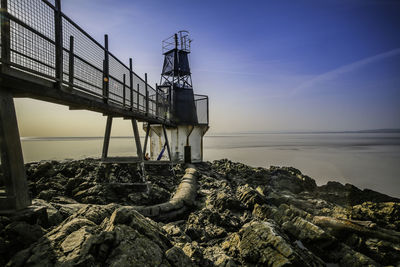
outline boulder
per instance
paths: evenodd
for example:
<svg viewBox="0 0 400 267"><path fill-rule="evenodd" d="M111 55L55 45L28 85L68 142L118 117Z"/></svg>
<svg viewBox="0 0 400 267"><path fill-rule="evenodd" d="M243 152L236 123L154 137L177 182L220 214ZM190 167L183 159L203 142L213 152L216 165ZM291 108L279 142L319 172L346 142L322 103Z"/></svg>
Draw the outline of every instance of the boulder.
<svg viewBox="0 0 400 267"><path fill-rule="evenodd" d="M351 218L357 220L370 220L374 222L383 227L386 227L393 230L400 231L400 203L392 202L388 202L376 203L368 201L370 202L365 202L359 205L353 206L351 210Z"/></svg>
<svg viewBox="0 0 400 267"><path fill-rule="evenodd" d="M323 266L323 262L316 257L311 262L308 256L303 253L298 247L291 245L290 241L284 234L279 231L277 226L271 221L253 221L243 226L243 227L239 232L233 234L224 242L222 246L231 256L236 257L240 260L241 264L246 265L271 266L307 266L311 265L318 266Z"/></svg>
<svg viewBox="0 0 400 267"><path fill-rule="evenodd" d="M389 196L372 190L366 189L362 190L353 185L349 184L342 185L342 184L338 182L334 182L330 181L325 185L318 187L316 194L317 197L339 205L345 206L349 207L350 206L358 205L368 201L377 203L384 202L400 202L400 199Z"/></svg>
<svg viewBox="0 0 400 267"><path fill-rule="evenodd" d="M172 245L165 235L163 229L150 220L144 217L132 208L113 205L105 207L95 205L86 207L66 220L59 226L44 236L30 247L20 252L12 258L8 264L10 266L22 266L26 265L45 266L61 265L74 266L80 265L99 266L168 266L185 262L189 263L189 259L184 257L185 254L178 249L172 249ZM89 216L85 218L86 214L94 214Z"/></svg>
<svg viewBox="0 0 400 267"><path fill-rule="evenodd" d="M247 209L252 210L255 204L262 204L266 203L266 198L258 191L253 188L247 184L243 186L239 186L237 190L237 196L238 198L241 202Z"/></svg>

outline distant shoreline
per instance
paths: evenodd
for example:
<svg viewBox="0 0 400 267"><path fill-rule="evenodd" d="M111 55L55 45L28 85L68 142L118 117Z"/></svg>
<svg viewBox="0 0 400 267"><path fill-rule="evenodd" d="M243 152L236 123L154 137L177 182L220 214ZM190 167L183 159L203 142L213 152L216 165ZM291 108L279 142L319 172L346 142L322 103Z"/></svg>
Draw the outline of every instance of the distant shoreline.
<svg viewBox="0 0 400 267"><path fill-rule="evenodd" d="M346 131L297 131L261 132L243 132L221 133L217 133L207 134L206 137L227 137L247 135L252 135L275 134L358 134L375 134L379 133L384 134L393 134L400 133L400 129L374 129L370 130ZM103 139L103 136L70 136L72 137L64 136L55 137L49 136L38 136L40 137L32 136L24 136L20 138L23 141L63 141L92 140L96 140ZM113 136L110 138L117 139L121 139L132 138L132 136ZM142 135L141 138L145 138Z"/></svg>

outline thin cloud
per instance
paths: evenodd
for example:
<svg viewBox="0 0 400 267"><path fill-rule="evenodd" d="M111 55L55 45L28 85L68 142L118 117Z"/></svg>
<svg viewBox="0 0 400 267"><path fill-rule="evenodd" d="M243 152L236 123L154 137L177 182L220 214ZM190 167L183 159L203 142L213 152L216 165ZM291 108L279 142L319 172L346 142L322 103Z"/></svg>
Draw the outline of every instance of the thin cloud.
<svg viewBox="0 0 400 267"><path fill-rule="evenodd" d="M400 53L400 48L397 48L371 57L370 57L357 61L347 65L345 65L331 71L324 73L313 78L309 80L297 87L293 89L290 93L290 95L294 95L301 91L302 91L319 83L326 81L331 80L345 73L351 72L361 68L369 64L388 58L399 55Z"/></svg>

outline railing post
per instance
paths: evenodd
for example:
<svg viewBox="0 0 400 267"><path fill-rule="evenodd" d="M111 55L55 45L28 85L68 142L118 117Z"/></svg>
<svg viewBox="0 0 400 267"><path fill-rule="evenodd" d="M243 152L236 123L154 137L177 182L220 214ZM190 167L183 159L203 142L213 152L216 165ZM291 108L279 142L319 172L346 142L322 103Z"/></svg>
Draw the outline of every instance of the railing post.
<svg viewBox="0 0 400 267"><path fill-rule="evenodd" d="M132 58L130 58L129 61L130 76L129 79L130 77L130 82L129 86L130 90L130 101L131 105L130 108L132 112L133 108L133 77Z"/></svg>
<svg viewBox="0 0 400 267"><path fill-rule="evenodd" d="M145 98L146 104L146 116L150 115L149 114L149 97L148 86L147 77L147 73L145 73L145 96L146 100Z"/></svg>
<svg viewBox="0 0 400 267"><path fill-rule="evenodd" d="M107 33L104 37L104 48L105 46L104 52L103 71L103 100L106 104L108 102L109 94L109 61L108 42L108 36Z"/></svg>
<svg viewBox="0 0 400 267"><path fill-rule="evenodd" d="M172 101L172 91L171 86L169 86L168 91L168 113L170 114L170 121L172 116L171 115L172 113L173 115L174 110L173 112Z"/></svg>
<svg viewBox="0 0 400 267"><path fill-rule="evenodd" d="M8 0L1 0L1 13L0 11L1 17L0 15L1 23L1 42L2 46L1 53L2 68L7 67L10 62L10 20L8 16Z"/></svg>
<svg viewBox="0 0 400 267"><path fill-rule="evenodd" d="M69 55L69 78L68 80L70 89L73 89L74 75L74 37L72 36L70 36Z"/></svg>
<svg viewBox="0 0 400 267"><path fill-rule="evenodd" d="M55 72L56 84L57 88L61 89L63 81L63 41L62 36L63 38L62 29L62 21L61 4L61 0L55 0L55 9L54 13L55 23Z"/></svg>
<svg viewBox="0 0 400 267"><path fill-rule="evenodd" d="M123 107L125 107L126 103L126 74L123 74Z"/></svg>
<svg viewBox="0 0 400 267"><path fill-rule="evenodd" d="M168 120L167 119L167 118L169 111L169 106L168 99L164 98L163 101L163 113L164 121Z"/></svg>
<svg viewBox="0 0 400 267"><path fill-rule="evenodd" d="M137 84L137 110L140 111L139 108L140 108L139 104L140 100L139 102L140 98L140 93L139 92L140 86L141 85Z"/></svg>
<svg viewBox="0 0 400 267"><path fill-rule="evenodd" d="M159 108L159 89L157 83L156 84L156 109L155 113L157 114L155 114L158 119L159 112L158 110Z"/></svg>
<svg viewBox="0 0 400 267"><path fill-rule="evenodd" d="M178 49L178 35L176 34L174 34L175 45L175 49Z"/></svg>

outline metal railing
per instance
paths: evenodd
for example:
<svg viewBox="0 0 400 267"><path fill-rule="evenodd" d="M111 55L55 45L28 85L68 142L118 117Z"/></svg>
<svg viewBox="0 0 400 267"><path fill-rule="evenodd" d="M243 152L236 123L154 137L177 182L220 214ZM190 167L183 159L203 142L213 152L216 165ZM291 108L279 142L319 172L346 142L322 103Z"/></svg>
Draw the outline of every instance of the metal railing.
<svg viewBox="0 0 400 267"><path fill-rule="evenodd" d="M198 125L208 125L209 123L209 101L208 96L195 94L194 96L194 100L197 114Z"/></svg>
<svg viewBox="0 0 400 267"><path fill-rule="evenodd" d="M189 38L189 34L188 31L183 30L167 38L162 41L162 53L164 53L176 48L186 52L190 52L192 39Z"/></svg>
<svg viewBox="0 0 400 267"><path fill-rule="evenodd" d="M132 58L128 67L112 54L108 49L108 36L105 34L104 47L69 18L61 12L60 0L1 0L1 30L0 37L1 55L0 60L2 65L18 69L33 75L56 82L56 89L63 87L68 87L72 90L82 91L95 97L102 101L115 104L122 108L145 114L148 116L167 120L170 109L170 104L166 96L161 90L155 89L147 83L147 73L143 79L132 70Z"/></svg>

